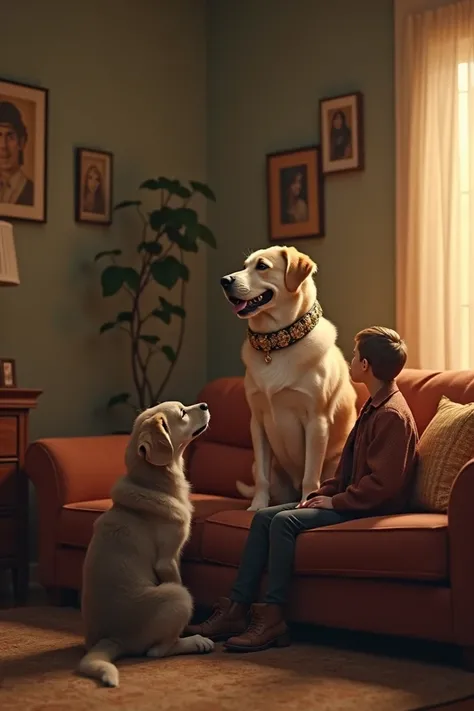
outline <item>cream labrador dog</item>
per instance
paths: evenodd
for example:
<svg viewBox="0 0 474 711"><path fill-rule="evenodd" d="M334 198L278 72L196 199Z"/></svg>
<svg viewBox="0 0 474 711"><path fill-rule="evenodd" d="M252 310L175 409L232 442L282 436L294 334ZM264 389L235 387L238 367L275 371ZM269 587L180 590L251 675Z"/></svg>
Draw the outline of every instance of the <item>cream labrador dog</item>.
<svg viewBox="0 0 474 711"><path fill-rule="evenodd" d="M208 428L210 416L207 404L200 403L187 407L177 402L167 402L146 410L137 417L125 455L126 475L116 482L111 492L113 507L97 519L83 567L82 612L85 629L85 644L87 652L79 666L79 673L101 680L105 686L118 687L119 675L113 661L121 656L144 655L155 657L210 652L214 646L212 641L199 635L183 638L179 637L191 618L193 607L192 597L181 581L179 566L181 551L189 536L192 510L182 456L187 445Z"/></svg>
<svg viewBox="0 0 474 711"><path fill-rule="evenodd" d="M337 333L335 326L323 316L317 297L315 278L317 266L309 257L293 248L275 246L253 252L244 263L244 269L221 278L221 285L234 313L249 323L248 333L242 349L242 357L245 367L245 390L251 413L251 434L254 453L254 488L237 481L238 492L252 500L249 510L257 510L273 503L285 503L304 499L335 471L345 442L356 420L356 394L350 380L349 367L336 343Z"/></svg>

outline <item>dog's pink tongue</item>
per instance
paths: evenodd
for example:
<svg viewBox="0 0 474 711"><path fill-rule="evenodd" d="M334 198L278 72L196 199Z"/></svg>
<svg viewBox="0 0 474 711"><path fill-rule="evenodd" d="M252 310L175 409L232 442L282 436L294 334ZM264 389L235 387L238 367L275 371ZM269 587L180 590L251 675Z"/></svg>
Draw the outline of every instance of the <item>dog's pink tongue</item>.
<svg viewBox="0 0 474 711"><path fill-rule="evenodd" d="M243 310L247 305L248 302L246 301L242 301L238 304L233 304L232 307L233 312L236 314Z"/></svg>

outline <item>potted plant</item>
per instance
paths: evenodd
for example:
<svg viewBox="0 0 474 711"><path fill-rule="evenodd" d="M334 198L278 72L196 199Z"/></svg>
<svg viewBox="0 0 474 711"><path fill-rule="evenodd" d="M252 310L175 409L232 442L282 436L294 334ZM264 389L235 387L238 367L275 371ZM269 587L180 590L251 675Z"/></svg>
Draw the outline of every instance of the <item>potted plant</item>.
<svg viewBox="0 0 474 711"><path fill-rule="evenodd" d="M184 339L186 316L186 285L190 277L189 269L185 262L185 254L198 252L200 242L216 249L216 240L210 229L199 221L198 213L189 205L195 195L199 194L209 200L215 201L215 194L205 183L190 180L187 186L178 180L162 177L147 180L140 185L140 189L154 192L158 198L158 207L146 213L140 200L125 200L116 205L113 210L135 210L140 221L140 228L137 232L136 259L133 264L125 264L120 248L102 251L95 255L95 262L107 262L100 276L103 297L109 298L125 290L130 302L130 309L117 313L114 319L102 324L99 332L103 334L114 329L124 330L129 340L130 361L135 393L122 392L114 395L109 399L107 407L125 404L140 411L158 402L179 358ZM164 327L171 323L172 319L179 319L180 325L177 343L172 345L165 340L162 333ZM153 382L150 373L150 365L155 358L162 358L165 365L160 383ZM180 298L178 303L170 302L169 292L180 283ZM156 292L151 309L146 308L145 303L149 303L152 290Z"/></svg>

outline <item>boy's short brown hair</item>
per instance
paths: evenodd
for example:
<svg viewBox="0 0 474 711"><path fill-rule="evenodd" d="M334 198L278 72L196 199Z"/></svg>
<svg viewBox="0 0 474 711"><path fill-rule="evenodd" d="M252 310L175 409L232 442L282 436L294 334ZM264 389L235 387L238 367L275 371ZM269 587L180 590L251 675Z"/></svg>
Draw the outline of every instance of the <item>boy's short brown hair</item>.
<svg viewBox="0 0 474 711"><path fill-rule="evenodd" d="M377 326L373 326L358 332L355 338L355 342L359 352L360 360L366 359L372 369L374 377L381 381L388 382L395 379L399 374L405 365L407 358L407 351L406 344L396 331L388 328Z"/></svg>

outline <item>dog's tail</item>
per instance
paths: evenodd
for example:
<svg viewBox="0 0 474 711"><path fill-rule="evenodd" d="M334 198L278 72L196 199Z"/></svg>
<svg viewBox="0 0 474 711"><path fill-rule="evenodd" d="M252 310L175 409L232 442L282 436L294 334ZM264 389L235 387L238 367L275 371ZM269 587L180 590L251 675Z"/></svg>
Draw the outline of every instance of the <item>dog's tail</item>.
<svg viewBox="0 0 474 711"><path fill-rule="evenodd" d="M118 687L119 683L119 673L117 667L112 663L120 654L120 646L115 642L108 639L102 639L90 649L82 659L77 670L85 676L100 680L104 686L113 687Z"/></svg>
<svg viewBox="0 0 474 711"><path fill-rule="evenodd" d="M252 499L255 493L255 486L248 485L240 481L236 481L236 487L238 491L243 497L248 499Z"/></svg>

